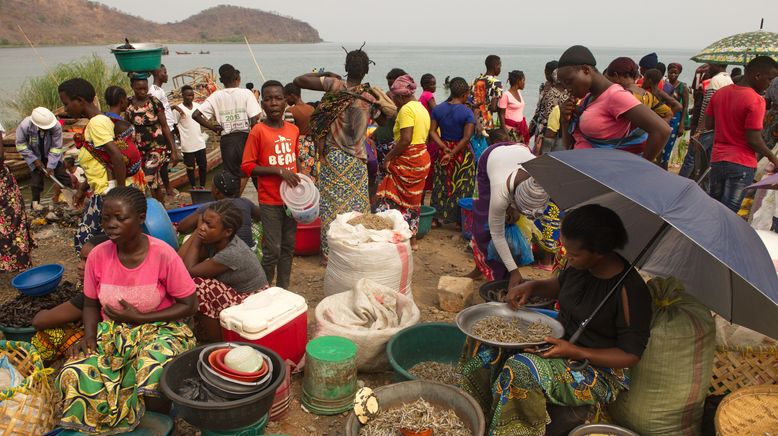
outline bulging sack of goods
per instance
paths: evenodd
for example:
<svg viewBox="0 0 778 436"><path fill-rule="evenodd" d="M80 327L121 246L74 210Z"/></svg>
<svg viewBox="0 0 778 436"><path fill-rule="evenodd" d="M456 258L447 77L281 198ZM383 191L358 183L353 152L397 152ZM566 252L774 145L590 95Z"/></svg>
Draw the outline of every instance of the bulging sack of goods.
<svg viewBox="0 0 778 436"><path fill-rule="evenodd" d="M385 286L412 299L411 287L413 268L413 259L410 241L412 234L401 213L395 209L375 214L362 214L358 212L352 212L339 215L331 224L327 236L329 247L328 263L324 281L324 292L327 296L353 289L360 279L366 278Z"/></svg>
<svg viewBox="0 0 778 436"><path fill-rule="evenodd" d="M357 357L357 370L367 372L383 371L389 368L388 359L385 352L387 343L394 334L407 327L417 324L420 318L420 312L413 300L386 287L367 279L361 279L351 291L328 296L318 304L315 311L316 327L315 336L342 336L352 341L358 346Z"/></svg>

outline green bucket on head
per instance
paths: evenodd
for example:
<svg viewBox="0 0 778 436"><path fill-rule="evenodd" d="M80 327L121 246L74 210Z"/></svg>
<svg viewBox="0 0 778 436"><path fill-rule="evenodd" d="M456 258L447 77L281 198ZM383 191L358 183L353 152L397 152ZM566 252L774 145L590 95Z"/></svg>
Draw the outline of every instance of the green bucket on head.
<svg viewBox="0 0 778 436"><path fill-rule="evenodd" d="M230 430L222 431L201 430L202 436L257 436L264 435L265 433L266 426L269 420L269 415L265 415L261 420L251 425L242 428Z"/></svg>
<svg viewBox="0 0 778 436"><path fill-rule="evenodd" d="M418 228L416 236L417 239L420 239L424 236L430 231L433 217L436 213L436 209L433 207L422 205L420 211L420 215Z"/></svg>
<svg viewBox="0 0 778 436"><path fill-rule="evenodd" d="M353 401L357 386L357 375L356 360L358 346L347 338L336 336L323 336L312 340L306 345L305 369L301 400L306 409L315 414L322 415L334 415L350 410L353 406Z"/></svg>
<svg viewBox="0 0 778 436"><path fill-rule="evenodd" d="M115 57L120 69L125 72L149 72L160 68L161 64L161 59L163 48L162 44L140 43L136 43L132 45L136 48L131 50L114 48L110 50Z"/></svg>

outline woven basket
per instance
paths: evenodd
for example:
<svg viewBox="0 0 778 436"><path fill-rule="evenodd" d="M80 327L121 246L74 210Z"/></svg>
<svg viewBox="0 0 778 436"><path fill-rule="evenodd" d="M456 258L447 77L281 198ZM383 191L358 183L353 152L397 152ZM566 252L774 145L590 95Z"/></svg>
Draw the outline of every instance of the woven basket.
<svg viewBox="0 0 778 436"><path fill-rule="evenodd" d="M761 385L769 385L778 383L778 348L774 346L718 346L716 352L712 371L713 375L710 388L710 395L724 395L742 388Z"/></svg>
<svg viewBox="0 0 778 436"><path fill-rule="evenodd" d="M754 386L741 389L730 394L722 401L717 410L715 418L716 431L718 436L752 435L765 435L775 431L778 426L778 416L775 412L778 408L778 385L765 385L763 386Z"/></svg>
<svg viewBox="0 0 778 436"><path fill-rule="evenodd" d="M51 370L45 368L42 360L36 349L30 343L13 341L0 341L0 356L5 355L25 379L20 386L11 389L0 391L0 434L7 436L22 436L43 434L51 430L54 426L54 402L48 376Z"/></svg>

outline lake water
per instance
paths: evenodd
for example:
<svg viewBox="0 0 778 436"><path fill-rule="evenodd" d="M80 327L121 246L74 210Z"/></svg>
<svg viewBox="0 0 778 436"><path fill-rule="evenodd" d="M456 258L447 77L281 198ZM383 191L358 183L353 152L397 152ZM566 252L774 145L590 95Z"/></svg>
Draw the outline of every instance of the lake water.
<svg viewBox="0 0 778 436"><path fill-rule="evenodd" d="M502 59L502 79L506 83L508 71L516 69L524 71L526 78L525 99L527 103L526 116L531 117L537 101L539 84L544 80L543 71L546 62L559 57L566 47L554 47L499 45L486 46L480 45L422 45L368 44L365 49L375 63L372 67L366 81L385 87L385 74L394 67L403 68L418 81L423 73L433 73L438 79L437 101L447 97L442 85L445 76L461 76L470 81L484 70L484 59L489 54L498 54ZM266 78L289 83L295 76L320 68L342 74L345 55L340 43L321 43L317 44L290 44L252 45L253 50ZM242 72L242 82L261 83L260 77L245 44L173 44L168 46L171 54L163 57L163 63L167 66L170 77L194 67L211 67L216 71L222 63L231 63ZM0 93L2 100L13 99L26 78L45 74L44 65L31 48L2 48L0 52ZM696 64L688 59L695 54L692 50L601 48L592 47L600 68L604 69L611 60L619 56L629 56L636 60L654 50L663 63L678 62L684 65L682 80L690 83ZM115 61L107 46L71 46L67 47L39 47L37 51L49 67L96 54L112 65ZM0 117L7 119L21 119L20 115L9 112L0 106ZM305 100L318 100L320 94L306 91L303 96ZM344 44L349 50L358 47L361 43ZM193 55L176 55L175 51L191 51ZM207 55L196 54L201 50L210 51ZM167 83L167 89L172 88L172 83Z"/></svg>

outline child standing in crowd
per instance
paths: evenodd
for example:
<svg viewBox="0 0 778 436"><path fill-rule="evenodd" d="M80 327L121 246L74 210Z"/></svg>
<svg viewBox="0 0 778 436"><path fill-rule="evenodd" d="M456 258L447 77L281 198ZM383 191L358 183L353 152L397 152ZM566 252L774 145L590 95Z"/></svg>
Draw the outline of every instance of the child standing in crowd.
<svg viewBox="0 0 778 436"><path fill-rule="evenodd" d="M429 73L427 73L421 76L420 83L423 91L419 98L419 102L431 113L437 104L435 99L436 85L436 80L435 76Z"/></svg>
<svg viewBox="0 0 778 436"><path fill-rule="evenodd" d="M193 189L205 190L207 171L206 145L202 135L201 127L192 117L194 112L199 109L199 105L194 102L194 91L191 86L186 85L181 88L182 97L183 101L181 105L177 105L176 108L181 111L174 114L175 121L178 126L181 148L189 182ZM199 178L195 180L195 164L197 168Z"/></svg>
<svg viewBox="0 0 778 436"><path fill-rule="evenodd" d="M89 203L84 209L84 214L75 234L74 243L76 250L80 251L83 244L95 234L103 233L101 225L102 196L115 186L124 186L127 181L125 161L121 152L115 143L114 122L94 105L95 89L89 82L81 78L74 78L61 83L58 88L59 95L66 112L72 117L89 119L82 138L89 145L80 148L78 162L83 169L87 180L79 188L75 202L80 205L89 189L92 193ZM111 164L112 180L109 181L109 176L105 166L89 150L92 149L106 152Z"/></svg>
<svg viewBox="0 0 778 436"><path fill-rule="evenodd" d="M80 166L76 165L75 158L71 156L64 158L64 166L69 175L71 183L71 186L77 187L86 182L86 178L84 174L84 170Z"/></svg>
<svg viewBox="0 0 778 436"><path fill-rule="evenodd" d="M243 151L251 128L258 120L261 110L259 103L251 90L239 87L241 79L239 71L229 64L224 64L219 68L220 80L226 87L213 93L192 113L192 118L204 127L221 134L220 143L220 149L223 160L224 169L239 178L243 177L241 170L241 160L243 156ZM215 118L217 123L212 125L207 118ZM241 193L245 184L245 178L241 183Z"/></svg>
<svg viewBox="0 0 778 436"><path fill-rule="evenodd" d="M282 121L286 105L283 86L279 81L272 80L264 83L261 90L262 108L267 115L266 119L253 127L246 143L241 169L246 176L257 179L259 205L264 233L262 245L263 254L262 265L269 283L276 277L276 286L287 289L289 285L297 224L295 220L288 215L280 195L280 189L282 181L296 187L301 178L296 174L299 170L297 158L299 129L293 124Z"/></svg>
<svg viewBox="0 0 778 436"><path fill-rule="evenodd" d="M173 110L177 111L179 116L184 116L180 108L171 106L162 85L168 81L168 73L164 64L161 64L160 68L152 72L154 80L149 83L149 94L158 99L164 108L166 122L172 137L175 125ZM160 168L160 176L167 195L173 197L175 193L170 184L169 177L169 167L171 162L167 161ZM173 156L173 160L172 165L174 166L177 162L177 158Z"/></svg>

